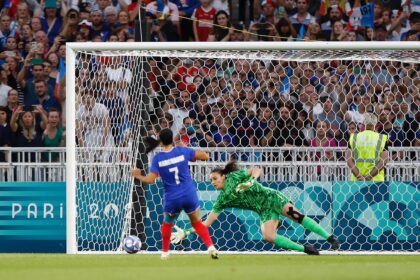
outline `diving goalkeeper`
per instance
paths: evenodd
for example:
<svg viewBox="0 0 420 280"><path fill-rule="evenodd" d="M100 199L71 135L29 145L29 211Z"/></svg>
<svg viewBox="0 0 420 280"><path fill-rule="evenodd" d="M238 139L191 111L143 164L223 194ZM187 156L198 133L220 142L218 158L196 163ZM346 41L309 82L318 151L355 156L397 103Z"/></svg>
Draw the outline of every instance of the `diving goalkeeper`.
<svg viewBox="0 0 420 280"><path fill-rule="evenodd" d="M280 248L300 251L312 255L319 255L319 251L311 245L301 245L285 237L278 235L277 232L281 215L285 216L290 219L300 224L306 229L319 235L327 240L331 245L331 249L336 250L339 248L339 242L333 235L327 232L317 223L297 210L285 195L279 191L265 187L256 181L262 171L258 168L251 168L247 170L239 170L236 161L231 161L223 168L217 168L212 171L210 175L210 181L215 188L221 191L211 211L203 223L208 227L216 220L221 212L226 208L234 208L254 211L260 215L262 234L265 240ZM190 234L194 232L195 229L183 230L176 226L177 232L172 233L171 240L173 244L177 244Z"/></svg>

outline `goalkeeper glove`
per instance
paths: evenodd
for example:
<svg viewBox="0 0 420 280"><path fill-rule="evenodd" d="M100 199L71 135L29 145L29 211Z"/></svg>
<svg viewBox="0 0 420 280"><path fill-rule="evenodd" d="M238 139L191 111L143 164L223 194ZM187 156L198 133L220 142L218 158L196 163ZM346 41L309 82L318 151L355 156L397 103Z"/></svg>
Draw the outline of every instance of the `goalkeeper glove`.
<svg viewBox="0 0 420 280"><path fill-rule="evenodd" d="M247 181L239 184L237 186L235 189L235 191L241 193L243 192L252 186L255 182L255 180L253 179L251 179Z"/></svg>
<svg viewBox="0 0 420 280"><path fill-rule="evenodd" d="M179 227L175 225L174 226L174 227L176 231L171 234L171 238L170 239L172 244L177 244L181 243L182 240L189 236L192 232L191 230L184 230Z"/></svg>

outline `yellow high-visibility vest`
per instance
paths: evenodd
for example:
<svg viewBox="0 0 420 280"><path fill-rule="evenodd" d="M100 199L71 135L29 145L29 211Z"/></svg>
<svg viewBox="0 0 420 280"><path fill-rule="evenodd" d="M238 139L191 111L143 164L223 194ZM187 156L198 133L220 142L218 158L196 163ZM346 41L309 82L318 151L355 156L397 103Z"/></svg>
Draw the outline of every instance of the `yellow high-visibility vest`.
<svg viewBox="0 0 420 280"><path fill-rule="evenodd" d="M376 164L380 158L380 155L384 149L388 136L369 130L365 130L364 132L351 134L349 141L350 147L352 151L354 161L356 165L359 170L361 175L365 176L369 174ZM382 169L376 176L372 178L372 181L383 182L384 180L384 169ZM356 177L351 173L351 181L358 181Z"/></svg>

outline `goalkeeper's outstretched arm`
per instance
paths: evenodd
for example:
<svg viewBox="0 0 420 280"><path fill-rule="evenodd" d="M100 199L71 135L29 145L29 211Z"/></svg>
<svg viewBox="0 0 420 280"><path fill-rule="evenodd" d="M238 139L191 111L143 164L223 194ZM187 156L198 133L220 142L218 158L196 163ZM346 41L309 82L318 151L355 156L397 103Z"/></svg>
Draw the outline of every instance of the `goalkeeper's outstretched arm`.
<svg viewBox="0 0 420 280"><path fill-rule="evenodd" d="M171 243L175 244L179 244L182 240L189 236L190 234L195 233L195 229L193 228L189 228L191 229L184 230L175 225L174 227L176 231L171 234ZM217 220L219 214L214 212L210 212L206 219L203 223L205 226L210 227L213 222Z"/></svg>

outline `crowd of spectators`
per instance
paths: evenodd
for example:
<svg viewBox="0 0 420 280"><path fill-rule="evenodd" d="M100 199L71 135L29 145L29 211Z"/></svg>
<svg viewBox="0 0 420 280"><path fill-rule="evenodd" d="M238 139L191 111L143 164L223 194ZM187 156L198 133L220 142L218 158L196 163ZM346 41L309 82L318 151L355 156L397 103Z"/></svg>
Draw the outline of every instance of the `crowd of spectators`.
<svg viewBox="0 0 420 280"><path fill-rule="evenodd" d="M304 146L319 147L347 146L350 134L357 131L363 131L363 113L372 112L379 116L378 131L389 135L389 146L418 146L419 142L415 132L419 132L420 111L420 79L418 75L418 64L380 61L356 61L336 60L324 62L286 62L267 60L223 59L180 59L169 67L167 62L150 59L152 67L150 78L154 82L149 90L157 95L154 112L156 128L149 133L154 134L161 127L171 127L177 140L192 146L211 147L300 147Z"/></svg>
<svg viewBox="0 0 420 280"><path fill-rule="evenodd" d="M152 1L120 0L29 0L25 1L11 0L5 2L0 15L0 147L56 147L65 145L65 42L128 42L136 40L135 34L139 24L139 14L144 15L148 22L142 26L151 33L146 37L153 41L281 41L290 40L362 41L367 40L414 41L420 38L420 4L417 0L375 1L371 23L361 16L361 10L369 6L369 1L361 0L346 1L336 0L265 0L261 1L197 0ZM161 59L149 58L149 92L154 105L150 110L149 133L154 134L162 127L171 127L178 140L192 146L213 147L320 146L345 146L350 132L364 129L360 125L364 112L376 112L380 119L378 130L390 135L390 144L396 146L414 146L420 144L418 128L420 99L419 90L418 64L378 61L338 61L302 63L259 60L229 59ZM134 81L134 59L126 57L103 58L83 55L78 57L77 81L77 139L80 146L112 147L128 145L132 126L130 119L130 90ZM108 155L106 149L90 154L88 160L93 161ZM5 161L5 153L0 152L0 161ZM239 2L239 15L233 12Z"/></svg>

